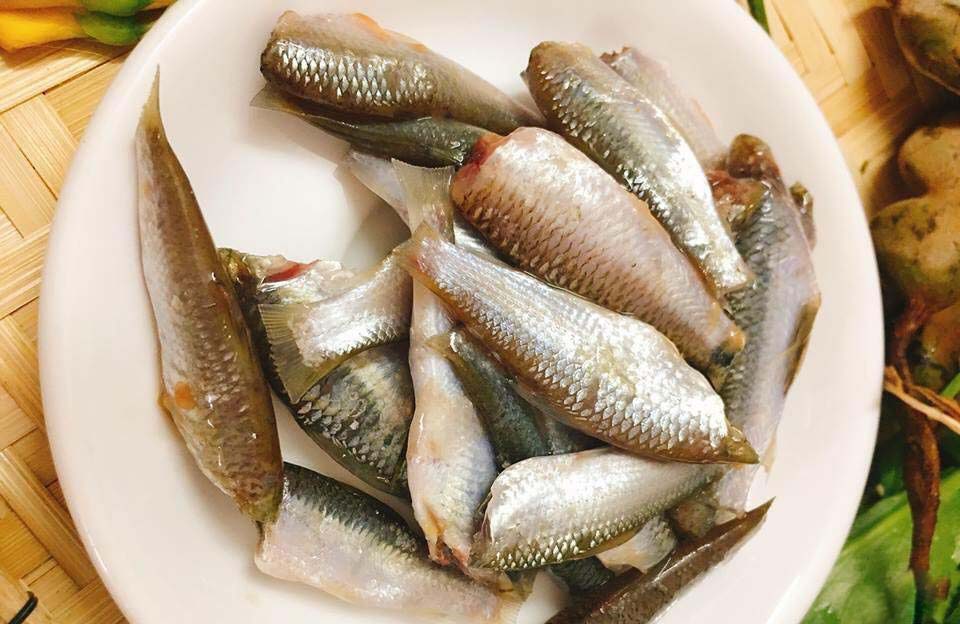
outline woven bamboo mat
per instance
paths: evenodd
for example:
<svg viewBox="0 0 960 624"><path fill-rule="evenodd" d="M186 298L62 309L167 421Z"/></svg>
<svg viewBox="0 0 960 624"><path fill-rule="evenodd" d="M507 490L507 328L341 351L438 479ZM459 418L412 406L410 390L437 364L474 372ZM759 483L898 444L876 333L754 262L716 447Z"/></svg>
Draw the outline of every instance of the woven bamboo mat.
<svg viewBox="0 0 960 624"><path fill-rule="evenodd" d="M88 560L66 510L47 443L38 383L36 340L39 280L47 235L66 168L94 108L124 59L121 51L83 41L0 56L0 622L5 623L24 602L28 590L39 596L40 604L31 623L119 623L123 618ZM895 44L889 18L880 0L766 0L772 36L818 100L839 140L869 211L897 194L891 162L898 141L926 112L947 100L941 91L907 67Z"/></svg>

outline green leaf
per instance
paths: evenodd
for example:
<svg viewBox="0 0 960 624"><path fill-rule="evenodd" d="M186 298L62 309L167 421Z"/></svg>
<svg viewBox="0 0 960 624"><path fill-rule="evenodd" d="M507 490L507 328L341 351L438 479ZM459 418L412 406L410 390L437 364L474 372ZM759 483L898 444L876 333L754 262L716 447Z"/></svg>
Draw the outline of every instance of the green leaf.
<svg viewBox="0 0 960 624"><path fill-rule="evenodd" d="M151 4L152 0L81 0L81 3L88 11L97 12L118 16L130 16L134 15Z"/></svg>
<svg viewBox="0 0 960 624"><path fill-rule="evenodd" d="M915 591L912 574L908 569L912 524L905 491L894 496L883 499L859 515L844 547L824 587L804 620L804 624L912 624L914 616ZM960 470L954 470L944 475L941 485L941 502L931 556L931 579L947 578L950 583L947 599L929 606L924 622L940 624L960 624L960 614L955 604L960 576Z"/></svg>

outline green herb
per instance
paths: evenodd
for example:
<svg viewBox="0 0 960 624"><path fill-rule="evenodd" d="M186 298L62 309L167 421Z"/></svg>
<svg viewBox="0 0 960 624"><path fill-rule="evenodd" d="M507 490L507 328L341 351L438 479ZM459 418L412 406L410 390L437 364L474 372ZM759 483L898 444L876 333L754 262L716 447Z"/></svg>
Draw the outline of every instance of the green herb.
<svg viewBox="0 0 960 624"><path fill-rule="evenodd" d="M912 521L905 491L881 500L861 513L856 519L846 543L823 589L802 624L910 624L915 618L915 587L908 563L911 544ZM931 556L930 577L948 579L950 585L941 600L925 605L923 622L933 624L956 624L959 613L957 606L960 575L960 469L945 473L941 485L941 502Z"/></svg>
<svg viewBox="0 0 960 624"><path fill-rule="evenodd" d="M950 399L954 399L960 391L960 373L958 373L946 386L940 393L943 396Z"/></svg>
<svg viewBox="0 0 960 624"><path fill-rule="evenodd" d="M757 23L769 34L770 32L769 26L764 3L764 0L748 0L749 11Z"/></svg>

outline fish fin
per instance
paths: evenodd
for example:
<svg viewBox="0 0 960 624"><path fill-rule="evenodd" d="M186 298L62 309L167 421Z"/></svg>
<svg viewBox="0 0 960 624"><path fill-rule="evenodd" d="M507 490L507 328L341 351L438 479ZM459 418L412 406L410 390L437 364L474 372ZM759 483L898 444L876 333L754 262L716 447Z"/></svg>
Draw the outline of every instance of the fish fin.
<svg viewBox="0 0 960 624"><path fill-rule="evenodd" d="M456 332L450 331L431 336L426 342L427 346L439 354L447 358L452 357L455 353L452 344Z"/></svg>
<svg viewBox="0 0 960 624"><path fill-rule="evenodd" d="M270 350L270 357L273 362L284 389L291 401L299 401L307 391L323 377L325 371L309 366L305 363L291 325L303 314L304 306L297 304L288 305L274 304L265 304L258 307L267 336Z"/></svg>
<svg viewBox="0 0 960 624"><path fill-rule="evenodd" d="M411 227L415 228L422 223L426 223L438 231L446 241L453 242L453 207L450 195L450 187L453 174L453 167L433 168L425 168L412 165L393 159L393 166L404 192L404 203L407 208Z"/></svg>
<svg viewBox="0 0 960 624"><path fill-rule="evenodd" d="M818 292L803 306L798 320L793 339L785 354L788 361L784 381L784 394L789 390L804 358L811 330L820 306L820 296Z"/></svg>
<svg viewBox="0 0 960 624"><path fill-rule="evenodd" d="M803 230L804 236L811 250L816 246L816 230L813 218L813 212L814 202L812 194L809 191L802 183L796 182L790 187L789 191L793 199L799 215Z"/></svg>
<svg viewBox="0 0 960 624"><path fill-rule="evenodd" d="M728 423L728 431L727 435L721 443L722 447L717 458L719 461L732 463L745 464L755 464L759 462L759 456L740 429Z"/></svg>
<svg viewBox="0 0 960 624"><path fill-rule="evenodd" d="M299 116L303 116L303 110L296 106L292 98L288 96L268 82L263 88L254 95L250 102L250 107L266 110L277 111Z"/></svg>
<svg viewBox="0 0 960 624"><path fill-rule="evenodd" d="M363 185L388 204L397 214L409 228L409 217L407 209L404 203L404 193L392 164L388 159L352 148L343 157L342 164L350 174L360 181Z"/></svg>
<svg viewBox="0 0 960 624"><path fill-rule="evenodd" d="M160 71L158 66L156 71L149 95L143 107L138 127L138 134L142 134L148 136L155 133L165 141L165 131L161 117L159 97L160 99Z"/></svg>
<svg viewBox="0 0 960 624"><path fill-rule="evenodd" d="M520 610L524 603L525 597L522 592L514 591L500 593L501 604L497 614L495 622L498 624L516 624Z"/></svg>

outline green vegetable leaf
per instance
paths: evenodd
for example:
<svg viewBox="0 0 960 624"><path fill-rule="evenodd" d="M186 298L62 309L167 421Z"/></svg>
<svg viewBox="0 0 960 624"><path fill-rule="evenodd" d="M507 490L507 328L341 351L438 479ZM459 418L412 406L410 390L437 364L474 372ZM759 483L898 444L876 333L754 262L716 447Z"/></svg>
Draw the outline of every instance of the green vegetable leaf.
<svg viewBox="0 0 960 624"><path fill-rule="evenodd" d="M804 620L804 624L912 624L914 617L915 588L912 575L908 568L912 525L905 491L893 496L884 498L860 514L856 520L846 543L824 587ZM941 502L931 556L930 578L949 580L949 590L946 599L928 607L924 622L939 624L960 624L957 587L960 582L960 470L953 470L944 475L941 485Z"/></svg>

